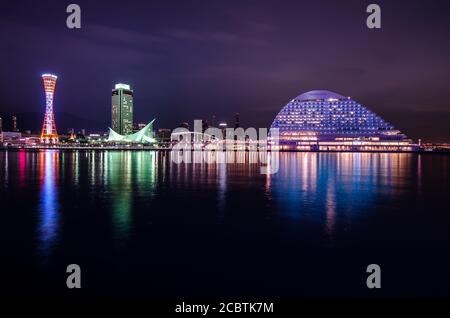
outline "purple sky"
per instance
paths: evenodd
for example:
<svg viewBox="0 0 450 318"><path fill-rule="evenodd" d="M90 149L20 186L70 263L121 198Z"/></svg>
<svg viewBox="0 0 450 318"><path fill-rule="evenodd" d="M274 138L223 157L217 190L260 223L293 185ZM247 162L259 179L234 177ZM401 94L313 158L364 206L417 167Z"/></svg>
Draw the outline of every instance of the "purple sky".
<svg viewBox="0 0 450 318"><path fill-rule="evenodd" d="M44 112L44 99L40 74L50 72L59 75L55 105L57 111L94 121L103 129L109 125L112 86L118 82L129 83L135 91L135 120L143 123L157 117L157 127L174 128L178 123L198 118L224 120L232 124L235 112L240 112L243 126L267 127L281 108L295 96L312 89L328 89L350 96L373 110L412 137L438 141L450 141L450 18L450 6L447 1L373 1L339 0L319 1L259 0L161 1L18 1L0 3L0 41L1 45L0 82L4 92L0 102L0 113ZM72 2L78 3L82 10L82 30L70 30L65 27L65 7ZM382 6L382 30L369 30L366 26L366 5L375 2Z"/></svg>

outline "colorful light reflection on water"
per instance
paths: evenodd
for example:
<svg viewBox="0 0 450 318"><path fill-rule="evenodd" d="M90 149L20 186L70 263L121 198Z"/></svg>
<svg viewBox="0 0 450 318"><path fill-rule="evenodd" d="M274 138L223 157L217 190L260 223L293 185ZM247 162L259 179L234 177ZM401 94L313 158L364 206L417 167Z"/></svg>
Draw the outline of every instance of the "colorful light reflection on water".
<svg viewBox="0 0 450 318"><path fill-rule="evenodd" d="M280 171L272 175L261 175L258 164L246 162L247 155L240 156L238 163L225 165L212 163L174 164L166 152L65 152L53 151L31 152L0 152L0 188L2 236L8 242L5 254L20 267L33 270L36 264L45 268L54 268L68 262L81 262L100 277L105 269L108 277L115 277L117 269L125 278L106 291L117 294L143 284L142 294L147 295L149 284L167 295L196 286L198 281L220 295L223 286L256 293L264 291L298 296L298 286L317 284L310 272L331 264L342 269L337 277L346 277L348 268L376 256L391 267L403 269L403 260L415 265L414 274L431 265L420 260L439 260L443 265L450 262L439 250L448 246L450 222L448 192L450 185L450 156L432 156L412 154L352 153L280 153ZM240 283L255 275L271 272L264 286ZM206 276L213 272L227 273L231 269L238 282L215 275ZM148 280L142 279L147 272L159 273ZM399 285L398 291L410 292ZM365 250L371 253L360 259ZM297 271L306 268L303 276ZM395 252L385 252L395 247ZM425 281L421 286L427 291Z"/></svg>

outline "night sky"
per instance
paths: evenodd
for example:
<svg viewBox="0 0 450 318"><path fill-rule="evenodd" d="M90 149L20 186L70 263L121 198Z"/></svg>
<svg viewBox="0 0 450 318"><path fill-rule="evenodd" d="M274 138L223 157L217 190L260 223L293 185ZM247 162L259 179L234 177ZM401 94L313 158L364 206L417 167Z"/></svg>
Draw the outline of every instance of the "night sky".
<svg viewBox="0 0 450 318"><path fill-rule="evenodd" d="M0 114L44 113L44 99L41 74L49 71L59 76L55 104L57 117L74 116L87 128L105 130L110 124L111 90L116 82L130 83L135 92L135 121L145 122L157 117L157 127L175 128L180 122L201 118L211 121L214 114L219 121L234 122L234 113L240 112L242 126L268 127L279 110L294 97L311 89L329 89L357 100L389 121L410 137L436 141L450 141L450 6L447 1L372 1L335 0L325 1L277 0L147 1L4 1L0 1L0 84L2 88ZM376 2L382 7L382 30L371 30L366 27L366 6ZM82 13L82 30L71 30L66 27L66 6L71 3L80 4ZM19 127L23 129L38 129L43 119L36 115L32 127ZM70 127L57 127L62 130Z"/></svg>

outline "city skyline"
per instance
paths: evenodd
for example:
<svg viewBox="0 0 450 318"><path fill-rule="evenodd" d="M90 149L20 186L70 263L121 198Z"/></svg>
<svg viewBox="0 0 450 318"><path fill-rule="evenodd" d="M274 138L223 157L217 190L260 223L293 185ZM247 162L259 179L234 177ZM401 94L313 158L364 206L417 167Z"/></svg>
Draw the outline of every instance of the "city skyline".
<svg viewBox="0 0 450 318"><path fill-rule="evenodd" d="M3 70L0 83L9 93L0 104L0 111L5 123L11 114L22 116L27 113L43 113L42 85L37 76L50 71L62 77L55 96L58 107L56 117L76 116L85 128L109 126L110 98L107 93L115 83L124 82L130 84L136 92L136 121L143 122L156 116L158 127L174 128L181 122L192 122L195 118L231 122L235 113L240 113L243 126L268 127L280 108L288 102L289 96L316 89L347 92L413 138L439 142L450 141L450 128L446 123L450 120L449 93L447 89L450 46L446 40L449 22L444 13L449 4L439 0L430 5L426 1L398 2L378 1L383 8L383 26L381 30L370 30L365 26L366 6L359 1L350 1L339 5L332 1L311 2L287 1L280 7L274 7L275 1L243 1L232 3L194 1L193 5L177 1L172 4L136 2L124 10L125 15L114 11L114 2L107 6L83 1L79 3L83 10L83 22L81 30L70 30L65 27L65 4L51 1L39 5L40 10L22 10L19 15L14 4L2 3L0 38L8 49L0 64ZM298 13L308 11L307 17Z"/></svg>
<svg viewBox="0 0 450 318"><path fill-rule="evenodd" d="M113 127L113 131L119 131L124 135L130 134L137 129L138 125L142 125L149 120L140 118L136 120L134 118L134 92L130 85L119 83L114 85L114 89L112 89L112 103L110 106L110 119L108 127ZM2 117L0 115L0 126L5 131L10 130L14 132L30 132L32 135L37 133L36 127L38 127L35 121L32 125L28 120L27 125L22 127L18 124L18 120L17 112L11 113L6 116L0 112L0 114L7 118L7 121L9 116L10 123L5 125ZM232 122L233 117L236 123L235 128L239 127L239 118L240 114L238 112L234 114L228 114L228 120L217 120L217 115L205 116L201 120L205 122L207 126L218 128L222 125ZM44 95L44 126L42 129L41 138L44 133L44 129L49 125L47 118L48 96L47 98L47 91ZM106 135L108 132L108 128L101 127L99 123L103 121L98 120L96 127L87 125L91 132L102 132ZM76 127L70 123L69 126L63 126L64 129L69 135L72 130L85 131L85 126ZM73 115L63 112L53 110L50 125L54 125L55 119L58 115L65 114L70 119ZM179 122L168 129L180 127L189 122L184 122L175 118L174 122ZM326 90L312 90L303 94L314 92L333 92ZM415 139L418 141L424 141L423 136L418 135ZM432 139L427 142L443 142L438 138ZM57 77L56 75L48 74L43 74L42 77L49 76ZM125 107L125 119L122 118L122 112ZM201 116L197 116L192 119L193 122ZM53 90L51 102L53 108ZM275 120L280 113L276 112ZM158 128L166 129L165 127L159 126ZM80 117L72 117L80 120ZM345 98L352 99L349 96ZM89 122L88 118L85 122ZM132 106L127 106L128 103ZM26 112L26 115L31 114ZM120 97L123 95L122 100ZM57 132L55 131L57 137Z"/></svg>

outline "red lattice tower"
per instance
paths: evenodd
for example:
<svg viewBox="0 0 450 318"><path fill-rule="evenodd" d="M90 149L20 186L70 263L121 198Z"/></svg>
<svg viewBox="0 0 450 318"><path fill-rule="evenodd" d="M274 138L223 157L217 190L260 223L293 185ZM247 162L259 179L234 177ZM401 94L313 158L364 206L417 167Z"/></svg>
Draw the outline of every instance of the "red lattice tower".
<svg viewBox="0 0 450 318"><path fill-rule="evenodd" d="M41 136L41 142L46 143L58 143L58 136L56 128L53 107L53 102L57 76L50 74L43 74L42 76L44 84L45 95L46 99L46 108Z"/></svg>

